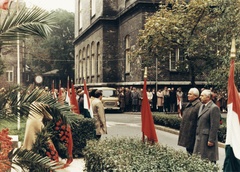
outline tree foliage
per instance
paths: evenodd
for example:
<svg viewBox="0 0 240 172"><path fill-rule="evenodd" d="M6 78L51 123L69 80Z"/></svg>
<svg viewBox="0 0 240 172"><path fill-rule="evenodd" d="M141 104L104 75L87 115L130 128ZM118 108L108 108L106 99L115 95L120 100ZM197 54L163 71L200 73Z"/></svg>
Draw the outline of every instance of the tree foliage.
<svg viewBox="0 0 240 172"><path fill-rule="evenodd" d="M73 70L74 64L74 48L73 44L74 34L74 14L70 12L63 10L59 9L54 12L55 16L56 28L54 28L52 34L45 40L41 41L37 38L32 39L28 40L27 45L27 49L29 52L28 58L28 62L30 66L35 73L42 73L51 70L55 69L59 69L60 79L63 80L67 80L67 77L73 78L74 76Z"/></svg>
<svg viewBox="0 0 240 172"><path fill-rule="evenodd" d="M231 41L232 37L235 36L237 40L237 46L239 41L238 37L239 33L239 26L240 22L239 20L240 0L234 0L230 2L225 0L195 0L186 3L184 0L173 1L173 0L160 5L159 10L153 15L146 19L146 23L144 29L139 32L138 43L139 49L137 49L137 54L143 58L143 62L146 63L150 60L157 58L163 62L169 60L169 54L178 48L183 52L184 60L178 62L178 71L189 74L189 78L192 84L195 84L195 78L199 76L203 79L211 82L223 88L226 87L226 83L221 85L221 81L227 77L228 72L226 71L229 67L229 57ZM221 75L223 79L218 80Z"/></svg>

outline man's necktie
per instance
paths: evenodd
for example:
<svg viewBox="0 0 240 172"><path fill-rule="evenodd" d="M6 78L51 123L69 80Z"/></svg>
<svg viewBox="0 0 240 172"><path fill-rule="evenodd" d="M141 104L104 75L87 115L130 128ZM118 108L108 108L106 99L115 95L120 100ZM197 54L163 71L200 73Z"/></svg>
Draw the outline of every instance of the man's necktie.
<svg viewBox="0 0 240 172"><path fill-rule="evenodd" d="M202 108L202 112L204 110L205 106L205 104L203 104Z"/></svg>

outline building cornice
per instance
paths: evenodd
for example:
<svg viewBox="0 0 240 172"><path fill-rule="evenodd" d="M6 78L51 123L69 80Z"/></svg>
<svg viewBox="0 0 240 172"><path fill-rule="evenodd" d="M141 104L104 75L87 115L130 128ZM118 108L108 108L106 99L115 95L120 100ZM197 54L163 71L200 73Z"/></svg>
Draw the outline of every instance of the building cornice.
<svg viewBox="0 0 240 172"><path fill-rule="evenodd" d="M152 3L154 2L135 1L137 2L135 2L123 10L119 12L116 16L101 16L98 18L90 25L80 34L74 39L73 44L75 44L79 42L81 38L88 34L89 32L95 28L100 26L102 23L107 22L111 22L115 23L116 22L122 17L131 11L136 10L134 9L139 9L139 7L144 6L148 6L152 5L157 6L158 4L158 2Z"/></svg>

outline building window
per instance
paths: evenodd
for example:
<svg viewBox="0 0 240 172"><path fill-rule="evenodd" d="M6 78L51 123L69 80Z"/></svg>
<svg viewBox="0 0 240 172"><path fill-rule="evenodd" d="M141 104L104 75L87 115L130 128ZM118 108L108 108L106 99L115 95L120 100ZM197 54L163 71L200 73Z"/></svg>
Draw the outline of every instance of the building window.
<svg viewBox="0 0 240 172"><path fill-rule="evenodd" d="M82 62L82 52L83 51L79 50L79 57L77 63L78 63L78 67L77 74L78 72L78 77L79 81L78 79L79 82L79 84L83 76L82 73L82 65L83 67Z"/></svg>
<svg viewBox="0 0 240 172"><path fill-rule="evenodd" d="M96 12L96 0L91 0L90 4L91 12L91 17L95 16Z"/></svg>
<svg viewBox="0 0 240 172"><path fill-rule="evenodd" d="M83 71L82 69L83 73L83 77L86 81L86 75L87 77L86 70L86 56L85 47L84 47L82 52L82 56L83 60L82 58Z"/></svg>
<svg viewBox="0 0 240 172"><path fill-rule="evenodd" d="M28 73L26 76L26 81L29 82L30 80L30 75Z"/></svg>
<svg viewBox="0 0 240 172"><path fill-rule="evenodd" d="M6 70L6 76L7 82L13 82L13 77L14 79L13 72L13 66L11 70Z"/></svg>
<svg viewBox="0 0 240 172"><path fill-rule="evenodd" d="M76 55L75 58L75 71L76 71L75 75L75 79L79 78L79 71L78 73L79 66L79 62L78 64L79 60L79 55ZM75 83L76 83L76 82L75 81Z"/></svg>
<svg viewBox="0 0 240 172"><path fill-rule="evenodd" d="M100 82L100 78L102 67L101 69L102 62L101 55L100 44L98 41L97 46L97 61L96 65L98 66L96 66L97 72L97 82Z"/></svg>
<svg viewBox="0 0 240 172"><path fill-rule="evenodd" d="M81 0L78 0L78 26L79 30L82 29L82 23L83 21L82 20L82 16L83 12L82 9L83 11L82 7Z"/></svg>
<svg viewBox="0 0 240 172"><path fill-rule="evenodd" d="M130 37L128 34L125 39L125 73L130 73L130 60L131 56L130 45Z"/></svg>
<svg viewBox="0 0 240 172"><path fill-rule="evenodd" d="M86 58L87 64L87 70L86 68L87 72L87 77L90 77L91 75L91 65L90 67L91 63L90 64L91 60L90 51L90 47L88 44L87 49L87 60ZM90 82L90 81L89 80L89 82Z"/></svg>
<svg viewBox="0 0 240 172"><path fill-rule="evenodd" d="M91 47L91 55L92 65L91 63L92 67L92 73L91 71L93 77L94 76L96 75L96 66L95 51L95 46L94 42L92 42Z"/></svg>
<svg viewBox="0 0 240 172"><path fill-rule="evenodd" d="M178 66L179 61L183 61L184 60L184 56L183 52L178 49L180 48L176 48L174 51L170 52L169 57L169 67L170 71L176 71Z"/></svg>

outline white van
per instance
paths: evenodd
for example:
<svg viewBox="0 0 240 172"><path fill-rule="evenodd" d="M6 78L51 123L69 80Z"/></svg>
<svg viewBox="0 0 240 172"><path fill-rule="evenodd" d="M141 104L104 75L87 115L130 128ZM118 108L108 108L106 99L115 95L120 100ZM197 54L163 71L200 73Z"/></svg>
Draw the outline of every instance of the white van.
<svg viewBox="0 0 240 172"><path fill-rule="evenodd" d="M107 110L118 110L119 112L120 108L120 103L118 98L117 91L115 88L109 87L94 87L89 89L92 90L94 93L97 90L101 90L103 95L102 99L103 105L106 111Z"/></svg>

